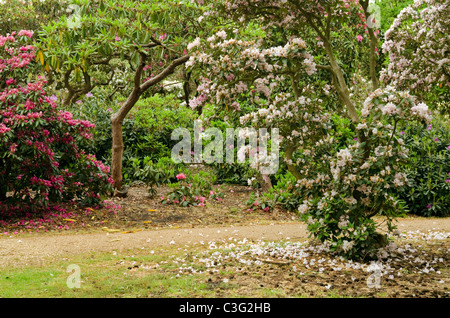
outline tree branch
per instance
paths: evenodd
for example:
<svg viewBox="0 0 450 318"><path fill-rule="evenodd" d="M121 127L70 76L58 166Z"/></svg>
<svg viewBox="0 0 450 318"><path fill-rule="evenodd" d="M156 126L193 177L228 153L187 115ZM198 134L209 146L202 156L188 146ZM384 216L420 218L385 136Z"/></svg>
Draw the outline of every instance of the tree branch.
<svg viewBox="0 0 450 318"><path fill-rule="evenodd" d="M174 72L175 68L180 65L185 63L189 60L190 56L189 55L185 55L172 61L172 63L157 75L154 77L148 80L141 85L140 86L140 90L143 92L149 88L150 87L158 83Z"/></svg>
<svg viewBox="0 0 450 318"><path fill-rule="evenodd" d="M374 33L374 28L371 27L372 21L369 22L371 23L367 23L369 34L370 43L369 60L369 71L372 83L372 89L374 90L378 89L379 85L379 80L376 72L377 58L376 49L378 44L378 40ZM365 14L366 22L370 18L369 5L369 0L364 0L360 2Z"/></svg>

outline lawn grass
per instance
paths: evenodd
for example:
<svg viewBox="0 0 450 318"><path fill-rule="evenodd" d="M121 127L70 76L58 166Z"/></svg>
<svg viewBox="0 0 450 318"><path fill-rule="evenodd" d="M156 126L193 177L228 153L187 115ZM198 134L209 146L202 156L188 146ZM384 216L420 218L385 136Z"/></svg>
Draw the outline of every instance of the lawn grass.
<svg viewBox="0 0 450 318"><path fill-rule="evenodd" d="M278 289L263 287L250 290L232 282L223 282L220 277L234 274L233 269L221 269L216 275L194 264L195 269L204 271L203 273L178 275L180 264L172 261L180 257L186 257L186 251L180 248L172 247L158 250L140 249L110 253L91 253L53 261L45 265L35 265L23 267L14 267L0 270L0 297L5 298L139 298L179 298L260 297L268 298L279 297L289 297L282 288ZM74 282L69 279L75 272L67 270L71 264L79 267L79 287L70 288L67 282ZM204 252L206 248L199 248L188 253ZM258 277L259 273L255 272L248 275L254 279Z"/></svg>
<svg viewBox="0 0 450 318"><path fill-rule="evenodd" d="M449 270L445 262L449 239L436 243L430 243L408 256L413 260L419 257L428 257L427 262L434 265L439 272L417 273L425 267L402 261L401 267L392 272L396 277L383 277L380 289L368 288L366 281L369 274L363 270L348 268L341 264L342 270L334 271L329 268L338 265L325 265L329 260L319 264L321 258L326 255L313 254L290 263L271 261L251 253L250 245L244 242L239 246L226 245L212 248L202 244L186 245L182 247L174 245L152 249L148 248L139 248L108 252L94 252L62 258L48 259L42 264L12 267L0 269L0 297L5 298L247 298L304 298L389 297L449 297L448 284ZM267 247L270 252L286 243L280 241ZM79 287L70 285L78 275ZM238 254L246 258L230 257ZM72 266L77 268L80 272L72 271ZM315 265L311 262L315 258Z"/></svg>
<svg viewBox="0 0 450 318"><path fill-rule="evenodd" d="M139 250L117 253L92 253L52 262L44 266L14 267L0 270L0 297L7 298L66 298L145 297L214 297L214 290L209 287L202 275L184 275L176 277L177 268L168 260L182 253L173 248L152 252ZM77 273L68 270L70 265L79 265L79 287L70 288L67 282L74 282L69 278Z"/></svg>

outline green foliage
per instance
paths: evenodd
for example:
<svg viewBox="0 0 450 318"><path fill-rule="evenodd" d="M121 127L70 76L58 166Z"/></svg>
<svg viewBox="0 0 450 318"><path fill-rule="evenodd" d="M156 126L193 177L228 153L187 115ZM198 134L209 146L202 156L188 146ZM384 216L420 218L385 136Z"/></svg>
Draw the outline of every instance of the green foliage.
<svg viewBox="0 0 450 318"><path fill-rule="evenodd" d="M135 79L143 82L159 74L173 59L183 56L184 45L192 36L191 31L196 28L197 5L187 1L134 1L130 0L110 1L98 1L72 0L77 11L69 16L64 16L42 28L40 32L41 41L38 45L38 55L50 78L58 88L67 90L64 103L68 105L97 86L118 85L126 87L135 83ZM139 72L140 77L133 76L145 55L145 68Z"/></svg>
<svg viewBox="0 0 450 318"><path fill-rule="evenodd" d="M247 207L247 211L251 212L252 211L260 211L267 212L272 211L276 203L270 195L257 196L255 193L252 193L249 198L246 202Z"/></svg>
<svg viewBox="0 0 450 318"><path fill-rule="evenodd" d="M125 145L123 166L125 183L135 180L135 172L137 168L132 165L136 158L142 164L145 157L149 161L157 162L161 158L170 157L172 148L177 142L170 139L173 129L180 127L191 127L197 114L189 108L181 106L178 100L172 95L162 96L158 94L139 101L124 121L123 126L123 136ZM93 94L85 97L69 108L78 116L89 120L95 124L93 143L85 149L110 163L111 159L112 137L110 116L117 106L107 99L107 95L104 91L96 90ZM139 168L144 168L143 164Z"/></svg>
<svg viewBox="0 0 450 318"><path fill-rule="evenodd" d="M214 163L210 165L214 170L216 174L219 183L225 183L241 185L246 185L248 179L251 175L251 170L248 163Z"/></svg>
<svg viewBox="0 0 450 318"><path fill-rule="evenodd" d="M67 108L78 117L88 120L95 124L95 127L93 131L93 142L88 145L84 145L84 148L91 153L95 153L96 157L110 162L110 153L112 145L111 140L112 139L111 132L111 123L110 118L112 111L112 102L107 99L106 92L102 91L97 91L94 95L85 97L73 105L71 105Z"/></svg>
<svg viewBox="0 0 450 318"><path fill-rule="evenodd" d="M283 208L289 211L296 212L299 205L303 200L303 198L296 190L295 186L297 181L295 177L288 171L283 174L277 175L277 181L276 185L272 188L266 196L272 194L274 198L273 200Z"/></svg>
<svg viewBox="0 0 450 318"><path fill-rule="evenodd" d="M130 132L124 127L125 133L124 138L126 147L131 155L138 158L149 156L153 160L163 157L167 157L171 155L171 148L179 141L171 140L172 131L177 128L188 128L193 127L193 123L197 116L195 112L189 108L181 106L178 100L172 95L163 96L157 95L139 101L128 116L134 123Z"/></svg>
<svg viewBox="0 0 450 318"><path fill-rule="evenodd" d="M336 142L335 144L336 150L342 149L347 145L352 144L354 139L356 138L355 128L350 119L340 116L334 113L331 118L332 122L332 129L330 133L334 138Z"/></svg>
<svg viewBox="0 0 450 318"><path fill-rule="evenodd" d="M414 2L414 0L394 0L396 1L388 0L376 0L375 3L380 7L381 21L381 30L384 34L390 27L395 19L402 9L408 6Z"/></svg>
<svg viewBox="0 0 450 318"><path fill-rule="evenodd" d="M398 193L399 197L405 201L408 206L411 213L422 216L433 216L444 217L450 215L450 124L446 118L435 117L431 125L416 125L407 127L404 131L404 135L405 143L409 150L409 163L403 167L408 179L408 188Z"/></svg>
<svg viewBox="0 0 450 318"><path fill-rule="evenodd" d="M288 211L297 212L298 205L302 203L303 199L302 195L296 190L296 179L288 170L282 169L273 177L276 182L268 192L257 195L253 192L246 204L249 211L261 210L265 212L272 211L277 206Z"/></svg>
<svg viewBox="0 0 450 318"><path fill-rule="evenodd" d="M148 190L151 197L154 197L158 191L154 187L159 187L163 185L167 185L176 180L175 177L182 169L182 165L174 163L170 158L164 157L160 159L155 163L151 161L150 157L146 156L142 161L140 159L136 158L132 160L132 168L134 171L133 179L139 180L143 182L148 186Z"/></svg>
<svg viewBox="0 0 450 318"><path fill-rule="evenodd" d="M165 204L176 204L183 207L190 206L204 206L207 197L214 200L220 201L224 198L223 192L217 189L214 191L212 187L216 180L214 174L206 171L199 171L196 173L179 173L176 177L179 181L170 185L169 186L173 189L165 196L161 197L162 203Z"/></svg>
<svg viewBox="0 0 450 318"><path fill-rule="evenodd" d="M216 183L217 179L214 173L207 171L200 170L195 173L192 173L188 174L187 181L190 185L191 183L194 188L200 189L200 194L205 196L209 195L212 190L212 186Z"/></svg>
<svg viewBox="0 0 450 318"><path fill-rule="evenodd" d="M247 180L254 175L255 171L252 170L248 162L242 163L237 163L237 137L235 136L234 140L233 151L235 160L231 163L226 162L225 158L222 158L224 162L220 163L213 162L206 165L213 169L219 183L223 183L243 185L247 185ZM201 118L209 118L204 121L205 129L211 128L215 128L219 129L224 137L224 142L226 142L226 129L231 128L240 127L239 117L241 113L241 111L234 111L222 109L216 105L207 104L203 108ZM256 106L249 103L244 103L241 105L242 112L245 112L256 109ZM203 150L211 141L203 139ZM224 149L224 157L227 150L228 149Z"/></svg>
<svg viewBox="0 0 450 318"><path fill-rule="evenodd" d="M183 207L192 206L205 206L205 197L200 195L199 189L195 188L183 181L181 182L172 186L172 191L168 193L165 197L161 197L162 203L165 204L174 204L179 205Z"/></svg>
<svg viewBox="0 0 450 318"><path fill-rule="evenodd" d="M0 1L0 34L4 35L8 33L17 32L23 29L36 31L40 28L41 24L47 24L51 21L56 19L64 13L69 4L69 0L27 0L26 2L17 0Z"/></svg>

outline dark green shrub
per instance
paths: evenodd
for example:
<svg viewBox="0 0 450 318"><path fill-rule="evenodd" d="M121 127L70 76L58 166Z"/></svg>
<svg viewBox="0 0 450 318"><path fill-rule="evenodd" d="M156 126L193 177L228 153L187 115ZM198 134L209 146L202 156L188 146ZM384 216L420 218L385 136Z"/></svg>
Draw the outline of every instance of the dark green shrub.
<svg viewBox="0 0 450 318"><path fill-rule="evenodd" d="M248 163L228 163L214 163L210 165L214 170L216 174L218 183L224 183L242 185L248 185L247 181L250 176L249 172L250 168Z"/></svg>
<svg viewBox="0 0 450 318"><path fill-rule="evenodd" d="M262 194L259 198L252 196L247 203L249 209L253 210L260 209L264 211L268 211L273 209L276 206L291 212L297 212L298 206L303 202L303 196L296 189L296 178L288 171L284 170L274 175L275 182L273 182L273 187L267 192Z"/></svg>
<svg viewBox="0 0 450 318"><path fill-rule="evenodd" d="M174 95L170 95L162 96L157 94L153 96L142 100L138 102L130 114L130 119L134 120L134 125L133 130L127 132L133 141L125 141L126 147L135 157L140 158L148 156L152 159L157 159L163 157L170 157L173 146L179 142L175 140L171 140L171 135L174 129L179 128L192 128L194 121L197 117L197 113L191 109L181 105ZM133 132L137 134L132 136Z"/></svg>
<svg viewBox="0 0 450 318"><path fill-rule="evenodd" d="M418 125L410 127L401 132L409 151L410 163L404 168L408 178L408 183L409 187L404 191L399 193L399 198L405 201L408 206L411 213L422 216L450 216L450 125L448 121L443 118L436 117L430 126L426 126Z"/></svg>
<svg viewBox="0 0 450 318"><path fill-rule="evenodd" d="M176 180L176 176L181 170L182 165L174 163L171 159L166 157L162 158L155 163L151 161L150 157L145 157L142 161L136 157L132 161L132 167L134 171L134 179L139 180L143 182L148 186L148 190L151 197L155 196L157 192L155 187L159 187L163 185L167 185Z"/></svg>
<svg viewBox="0 0 450 318"><path fill-rule="evenodd" d="M123 127L123 136L125 147L123 158L124 183L128 183L134 180L136 167L133 167L133 160L138 159L142 164L145 157L156 163L161 158L170 157L172 147L179 141L171 140L172 131L176 128L186 128L193 127L193 122L196 118L196 113L190 109L179 105L179 101L172 95L163 96L157 95L139 101L130 113L129 117L124 120ZM110 115L118 107L117 102L112 103L107 98L106 93L99 91L88 95L71 107L72 111L81 117L88 119L95 124L94 137L94 142L88 150L99 158L110 163L112 142Z"/></svg>

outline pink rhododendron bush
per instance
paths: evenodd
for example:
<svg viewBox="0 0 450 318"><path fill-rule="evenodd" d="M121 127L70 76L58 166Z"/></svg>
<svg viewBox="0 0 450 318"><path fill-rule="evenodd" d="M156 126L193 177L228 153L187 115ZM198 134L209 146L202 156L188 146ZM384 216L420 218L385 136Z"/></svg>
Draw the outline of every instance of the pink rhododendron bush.
<svg viewBox="0 0 450 318"><path fill-rule="evenodd" d="M53 207L58 203L72 202L84 205L100 204L102 196L110 190L112 181L109 176L109 168L93 156L83 152L80 147L92 138L91 130L94 125L87 121L75 119L71 113L59 109L54 99L45 95L45 79L39 76L33 77L35 54L34 47L30 45L33 32L24 30L7 36L0 36L0 208L3 215L19 212L27 213Z"/></svg>

